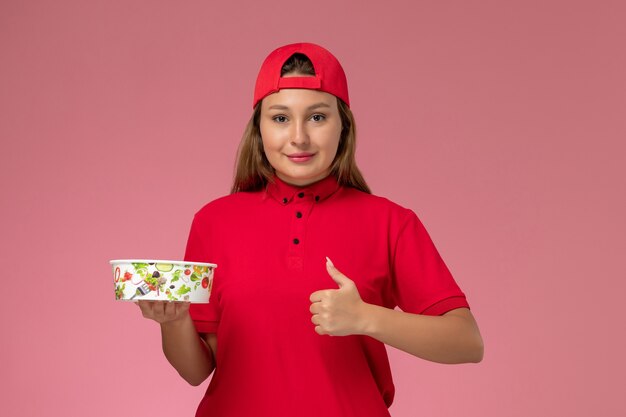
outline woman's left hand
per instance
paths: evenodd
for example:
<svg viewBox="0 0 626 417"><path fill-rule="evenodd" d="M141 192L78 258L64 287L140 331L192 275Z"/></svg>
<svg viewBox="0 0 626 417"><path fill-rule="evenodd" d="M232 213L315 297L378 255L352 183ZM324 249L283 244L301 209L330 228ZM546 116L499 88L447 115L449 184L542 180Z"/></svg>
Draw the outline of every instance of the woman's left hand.
<svg viewBox="0 0 626 417"><path fill-rule="evenodd" d="M327 257L326 267L330 276L337 284L339 288L316 291L310 297L311 304L310 309L312 316L311 320L315 325L315 331L321 335L343 336L364 333L366 321L366 311L368 304L363 301L354 282L338 270Z"/></svg>

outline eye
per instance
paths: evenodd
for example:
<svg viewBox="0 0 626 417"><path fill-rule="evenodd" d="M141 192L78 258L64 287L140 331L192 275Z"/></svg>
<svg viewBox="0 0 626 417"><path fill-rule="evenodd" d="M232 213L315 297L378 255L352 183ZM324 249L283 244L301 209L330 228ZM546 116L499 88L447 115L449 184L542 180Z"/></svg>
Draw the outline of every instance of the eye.
<svg viewBox="0 0 626 417"><path fill-rule="evenodd" d="M272 118L273 120L279 123L283 123L287 121L287 120L286 116L282 115L277 115Z"/></svg>
<svg viewBox="0 0 626 417"><path fill-rule="evenodd" d="M313 121L318 122L323 121L326 117L325 115L321 114L314 114L311 118Z"/></svg>

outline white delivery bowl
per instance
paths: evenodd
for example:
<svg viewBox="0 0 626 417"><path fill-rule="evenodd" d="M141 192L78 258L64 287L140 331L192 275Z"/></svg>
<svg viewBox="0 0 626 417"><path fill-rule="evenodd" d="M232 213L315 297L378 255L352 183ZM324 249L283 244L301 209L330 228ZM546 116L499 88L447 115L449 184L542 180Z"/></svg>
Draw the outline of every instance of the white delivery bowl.
<svg viewBox="0 0 626 417"><path fill-rule="evenodd" d="M184 301L194 303L208 303L212 286L214 271L217 264L180 261L134 259L130 260L110 260L113 272L115 288L115 299L123 301L147 300Z"/></svg>

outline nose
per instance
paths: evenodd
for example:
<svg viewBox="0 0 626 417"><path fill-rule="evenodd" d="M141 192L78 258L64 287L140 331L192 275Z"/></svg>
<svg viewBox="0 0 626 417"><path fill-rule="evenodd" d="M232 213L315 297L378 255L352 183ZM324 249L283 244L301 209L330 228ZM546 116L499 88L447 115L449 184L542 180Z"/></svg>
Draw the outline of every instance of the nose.
<svg viewBox="0 0 626 417"><path fill-rule="evenodd" d="M304 122L302 120L292 124L293 128L291 134L291 143L295 146L299 146L301 147L309 144L309 136Z"/></svg>

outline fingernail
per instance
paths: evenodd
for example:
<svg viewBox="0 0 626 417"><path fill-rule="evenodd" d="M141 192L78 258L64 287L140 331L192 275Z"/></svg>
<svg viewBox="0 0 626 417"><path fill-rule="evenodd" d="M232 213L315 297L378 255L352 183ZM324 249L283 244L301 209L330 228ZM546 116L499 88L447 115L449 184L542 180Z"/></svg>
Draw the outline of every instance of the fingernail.
<svg viewBox="0 0 626 417"><path fill-rule="evenodd" d="M332 267L334 267L334 265L332 261L331 262L330 258L326 257L327 263L328 264Z"/></svg>

